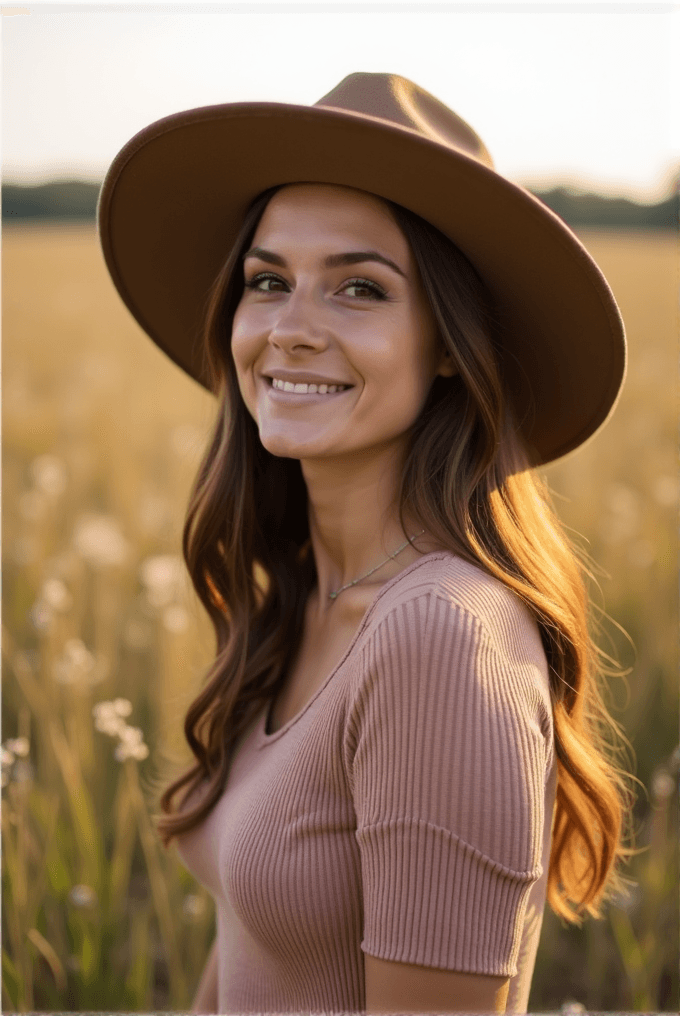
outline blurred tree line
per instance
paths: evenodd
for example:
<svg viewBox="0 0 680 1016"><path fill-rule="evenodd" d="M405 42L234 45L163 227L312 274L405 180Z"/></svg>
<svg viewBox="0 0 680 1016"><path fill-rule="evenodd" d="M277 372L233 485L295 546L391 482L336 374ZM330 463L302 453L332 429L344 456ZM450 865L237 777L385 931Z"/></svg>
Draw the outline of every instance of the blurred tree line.
<svg viewBox="0 0 680 1016"><path fill-rule="evenodd" d="M676 175L668 197L657 204L642 204L623 198L578 191L572 187L559 186L547 191L535 190L530 191L573 228L585 226L631 228L677 229L680 216L680 170ZM100 184L75 180L53 182L35 186L27 186L10 183L2 186L2 222L50 219L79 221L95 219Z"/></svg>

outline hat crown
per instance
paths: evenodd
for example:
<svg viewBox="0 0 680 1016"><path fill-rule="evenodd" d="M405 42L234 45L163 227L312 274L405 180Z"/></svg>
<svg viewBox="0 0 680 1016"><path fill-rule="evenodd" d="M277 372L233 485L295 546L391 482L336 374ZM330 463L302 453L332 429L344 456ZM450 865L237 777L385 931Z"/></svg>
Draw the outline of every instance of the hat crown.
<svg viewBox="0 0 680 1016"><path fill-rule="evenodd" d="M318 107L333 108L381 119L391 124L409 129L439 144L444 144L493 169L493 160L481 139L467 123L439 100L409 79L394 74L357 72L347 76L333 89L314 104Z"/></svg>

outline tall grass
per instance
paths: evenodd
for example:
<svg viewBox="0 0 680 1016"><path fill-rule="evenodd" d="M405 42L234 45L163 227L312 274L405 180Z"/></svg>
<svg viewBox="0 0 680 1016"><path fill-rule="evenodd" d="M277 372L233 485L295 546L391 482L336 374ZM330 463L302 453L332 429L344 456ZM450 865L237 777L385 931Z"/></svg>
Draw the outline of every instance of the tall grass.
<svg viewBox="0 0 680 1016"><path fill-rule="evenodd" d="M181 865L174 849L163 852L149 819L149 777L161 755L189 761L181 722L213 654L213 635L183 569L179 549L184 506L213 412L210 398L157 351L123 309L103 266L93 228L4 229L3 457L2 944L2 1003L5 1010L188 1010L214 933L214 901ZM608 908L606 920L567 928L547 908L530 1001L531 1011L678 1010L678 775L677 612L675 528L677 508L675 353L678 305L673 242L661 234L583 236L612 283L628 326L631 357L628 383L615 417L595 442L547 471L560 512L602 568L598 598L634 639L635 653L615 625L608 626L613 652L631 670L626 682L613 685L611 706L635 748L638 775L649 792L635 802L636 845L647 847L625 873L635 883L629 897Z"/></svg>

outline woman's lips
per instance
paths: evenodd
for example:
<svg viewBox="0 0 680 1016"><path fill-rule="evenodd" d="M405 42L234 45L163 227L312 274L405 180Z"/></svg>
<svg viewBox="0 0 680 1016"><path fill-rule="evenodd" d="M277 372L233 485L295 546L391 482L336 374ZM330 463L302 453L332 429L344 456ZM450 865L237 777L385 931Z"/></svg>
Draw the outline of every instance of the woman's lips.
<svg viewBox="0 0 680 1016"><path fill-rule="evenodd" d="M293 406L301 406L331 401L349 393L353 390L353 386L340 391L322 394L316 393L297 393L274 388L271 382L268 378L263 378L263 383L266 387L268 396L275 402Z"/></svg>

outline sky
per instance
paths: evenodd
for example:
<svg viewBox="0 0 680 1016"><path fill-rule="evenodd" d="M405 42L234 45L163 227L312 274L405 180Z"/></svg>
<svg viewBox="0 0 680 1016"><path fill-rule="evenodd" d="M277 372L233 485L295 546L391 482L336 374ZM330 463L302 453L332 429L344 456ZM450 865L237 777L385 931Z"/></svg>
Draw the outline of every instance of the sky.
<svg viewBox="0 0 680 1016"><path fill-rule="evenodd" d="M516 3L312 3L161 4L43 4L2 5L2 157L4 182L37 183L56 178L101 180L113 158L130 137L156 119L184 109L223 102L272 101L311 105L353 71L385 71L404 75L436 96L471 124L484 141L501 173L533 187L559 182L649 201L665 197L680 156L680 3Z"/></svg>

